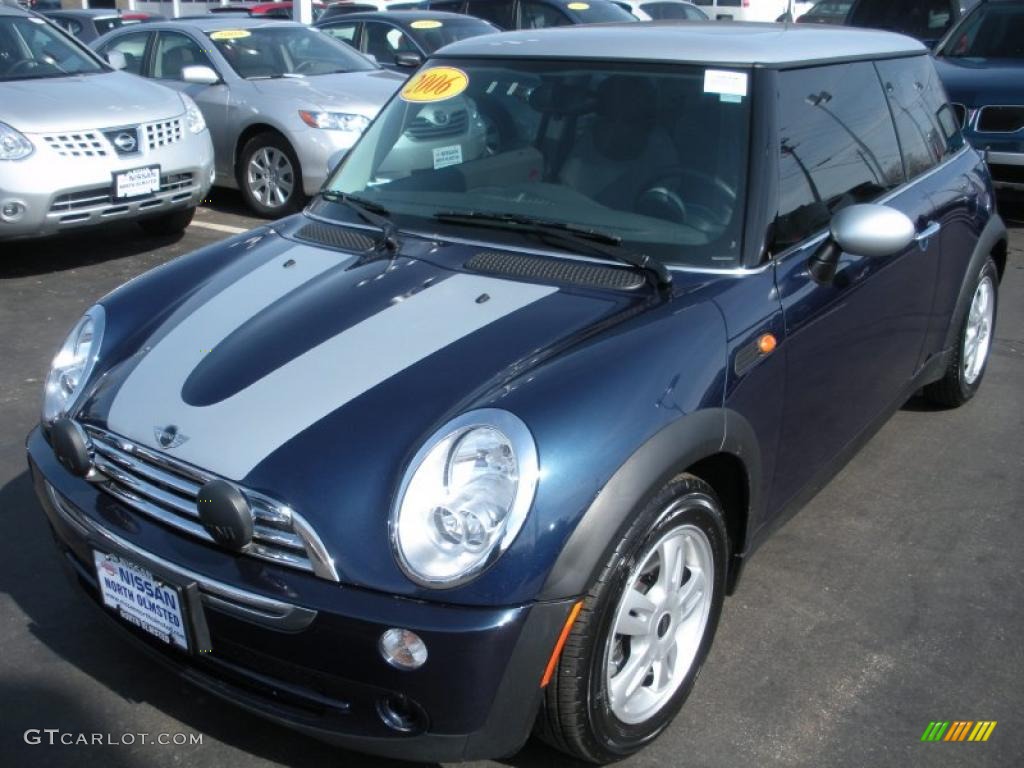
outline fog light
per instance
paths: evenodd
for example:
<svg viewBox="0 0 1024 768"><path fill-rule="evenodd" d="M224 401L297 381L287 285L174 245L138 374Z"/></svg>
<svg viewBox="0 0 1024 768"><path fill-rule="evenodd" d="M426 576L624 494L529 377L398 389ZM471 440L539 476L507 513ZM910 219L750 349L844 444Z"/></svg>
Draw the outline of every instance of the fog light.
<svg viewBox="0 0 1024 768"><path fill-rule="evenodd" d="M392 628L385 631L381 636L378 647L382 656L390 665L403 670L413 670L422 666L427 659L428 654L426 645L418 635L408 629Z"/></svg>
<svg viewBox="0 0 1024 768"><path fill-rule="evenodd" d="M19 219L25 211L25 206L19 202L5 202L0 210L0 215L3 219L11 221Z"/></svg>

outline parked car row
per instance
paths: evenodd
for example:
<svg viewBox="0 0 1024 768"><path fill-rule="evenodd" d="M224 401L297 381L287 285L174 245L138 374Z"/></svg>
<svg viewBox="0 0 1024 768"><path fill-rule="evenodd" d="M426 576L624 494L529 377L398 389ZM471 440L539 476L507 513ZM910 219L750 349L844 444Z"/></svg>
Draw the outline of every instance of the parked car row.
<svg viewBox="0 0 1024 768"><path fill-rule="evenodd" d="M459 40L508 28L537 28L606 21L634 22L640 19L702 20L732 5L703 1L703 7L681 0L426 0L416 3L389 0L357 1L326 5L313 30L272 17L291 8L287 2L221 7L214 13L168 20L152 15L104 10L60 10L47 13L48 18L81 41L88 41L103 58L102 71L111 63L131 74L151 79L194 99L203 116L214 148L217 185L239 189L249 209L263 217L283 216L300 208L403 82L435 50ZM940 72L954 95L957 117L969 139L990 154L1000 188L1016 191L1021 187L1019 106L1022 102L1018 20L1020 3L1010 0L983 1L936 50ZM846 2L825 1L808 5L800 23L832 22L841 14L848 23L872 26L899 26L929 40L962 16L956 0L853 0ZM507 117L490 104L470 103L462 127L468 134L481 130L490 144L510 127ZM739 8L753 17L769 12L767 4L753 3ZM47 51L38 62L29 58L18 67L47 70ZM429 144L429 131L407 137L410 144L422 148ZM65 228L93 220L87 217L63 216ZM13 57L8 80L19 73ZM913 6L917 13L892 11ZM450 135L451 127L433 133Z"/></svg>

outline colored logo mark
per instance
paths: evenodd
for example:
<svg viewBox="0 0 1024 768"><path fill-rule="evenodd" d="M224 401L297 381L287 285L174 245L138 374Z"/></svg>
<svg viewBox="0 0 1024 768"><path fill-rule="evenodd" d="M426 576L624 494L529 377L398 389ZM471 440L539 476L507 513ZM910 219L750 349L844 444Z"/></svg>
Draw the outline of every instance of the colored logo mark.
<svg viewBox="0 0 1024 768"><path fill-rule="evenodd" d="M998 721L931 721L920 738L922 742L933 742L944 741L961 742L965 741L978 742L988 741Z"/></svg>

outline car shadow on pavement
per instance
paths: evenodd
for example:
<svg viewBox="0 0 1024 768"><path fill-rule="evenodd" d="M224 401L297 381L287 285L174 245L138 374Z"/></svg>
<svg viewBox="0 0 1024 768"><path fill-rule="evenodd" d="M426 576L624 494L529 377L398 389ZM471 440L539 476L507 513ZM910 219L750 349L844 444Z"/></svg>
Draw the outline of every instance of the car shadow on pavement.
<svg viewBox="0 0 1024 768"><path fill-rule="evenodd" d="M66 577L47 525L34 493L28 471L23 472L0 489L0 516L9 535L0 537L0 595L6 595L13 604L8 610L20 614L33 638L46 647L44 651L5 642L0 693L0 754L26 758L3 761L8 765L147 765L146 751L121 745L81 747L26 744L24 734L27 729L57 728L76 733L199 733L216 744L217 754L225 757L224 744L260 759L293 767L343 765L347 768L411 768L415 764L370 757L335 748L249 714L177 678L127 641ZM89 707L97 687L112 691L131 707ZM48 651L58 658L57 663L41 663ZM184 763L197 763L196 752ZM176 749L172 744L158 749Z"/></svg>
<svg viewBox="0 0 1024 768"><path fill-rule="evenodd" d="M4 243L0 241L0 278L21 277L47 274L138 255L159 249L176 243L184 237L184 233L167 236L153 236L145 234L138 226L130 222L124 222L89 230L78 231L32 240L18 240Z"/></svg>

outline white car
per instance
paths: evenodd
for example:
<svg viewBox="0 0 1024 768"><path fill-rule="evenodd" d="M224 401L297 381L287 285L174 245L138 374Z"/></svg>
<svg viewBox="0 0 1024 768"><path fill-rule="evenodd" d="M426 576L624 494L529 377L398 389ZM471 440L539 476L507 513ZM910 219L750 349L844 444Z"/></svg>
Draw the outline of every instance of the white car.
<svg viewBox="0 0 1024 768"><path fill-rule="evenodd" d="M613 3L628 11L639 20L643 21L656 20L679 20L702 21L708 20L710 16L691 2L684 0L612 0Z"/></svg>
<svg viewBox="0 0 1024 768"><path fill-rule="evenodd" d="M789 11L789 0L694 0L695 4L703 9L711 19L745 21L774 22L781 16ZM793 16L794 20L813 7L814 2L793 2Z"/></svg>
<svg viewBox="0 0 1024 768"><path fill-rule="evenodd" d="M184 230L214 179L213 146L203 117L191 97L114 69L42 17L0 4L0 241L34 237L121 220L135 220L149 233L166 234Z"/></svg>

